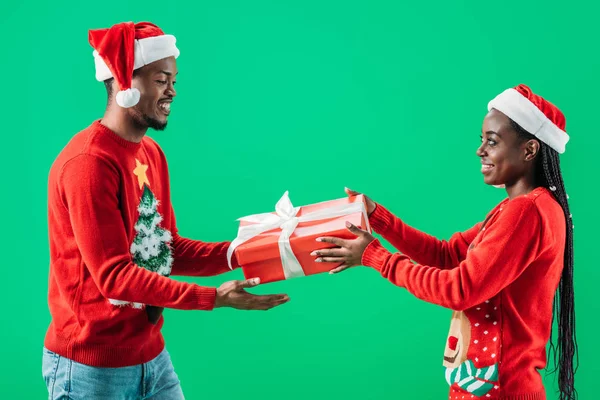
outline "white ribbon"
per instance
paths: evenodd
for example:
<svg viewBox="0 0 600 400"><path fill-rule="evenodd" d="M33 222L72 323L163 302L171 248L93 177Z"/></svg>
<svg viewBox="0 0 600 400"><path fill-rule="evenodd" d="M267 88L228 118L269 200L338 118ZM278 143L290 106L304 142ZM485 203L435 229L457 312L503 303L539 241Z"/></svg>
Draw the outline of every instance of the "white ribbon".
<svg viewBox="0 0 600 400"><path fill-rule="evenodd" d="M362 212L367 226L367 230L370 231L367 213L363 202L355 202L326 208L297 217L300 207L294 207L289 198L287 190L275 206L275 213L261 213L239 218L238 221L245 221L253 224L238 227L238 235L231 243L227 252L227 258L230 269L232 268L231 259L236 248L243 243L265 232L276 229L282 229L278 241L280 255L285 278L288 279L305 275L303 270L290 245L290 238L299 223L333 218Z"/></svg>

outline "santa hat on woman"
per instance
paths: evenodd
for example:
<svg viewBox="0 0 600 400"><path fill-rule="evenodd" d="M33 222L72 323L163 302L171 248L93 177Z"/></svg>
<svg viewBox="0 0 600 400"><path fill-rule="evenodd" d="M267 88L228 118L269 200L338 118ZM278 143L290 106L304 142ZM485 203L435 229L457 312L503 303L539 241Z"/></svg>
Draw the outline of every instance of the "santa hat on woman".
<svg viewBox="0 0 600 400"><path fill-rule="evenodd" d="M96 76L97 81L104 81L114 77L120 89L116 96L116 101L119 106L126 108L134 106L139 102L140 96L139 90L132 87L133 71L151 63L171 56L177 58L180 53L175 44L177 39L172 35L167 35L157 26L148 22L142 22L135 24L131 22L124 22L115 25L108 29L89 30L89 43L94 48L93 55L95 60Z"/></svg>
<svg viewBox="0 0 600 400"><path fill-rule="evenodd" d="M569 135L565 132L566 122L564 115L556 106L539 96L534 94L528 86L521 84L514 88L509 88L494 98L488 105L488 110L495 109L503 113L515 122L525 130L538 138L560 154L564 153L566 144L569 140Z"/></svg>

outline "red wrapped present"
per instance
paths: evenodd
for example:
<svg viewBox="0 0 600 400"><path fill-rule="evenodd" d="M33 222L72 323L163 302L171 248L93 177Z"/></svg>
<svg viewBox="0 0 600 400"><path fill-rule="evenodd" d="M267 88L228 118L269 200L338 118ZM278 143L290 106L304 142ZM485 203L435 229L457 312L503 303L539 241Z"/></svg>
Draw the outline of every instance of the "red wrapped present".
<svg viewBox="0 0 600 400"><path fill-rule="evenodd" d="M365 200L363 195L343 198L295 208L288 197L287 191L275 206L275 212L250 215L239 219L240 223L238 234L230 246L228 253L229 267L234 253L246 279L258 277L262 283L272 282L330 271L340 264L316 262L316 257L309 254L317 248L335 247L331 244L316 242L316 237L329 236L350 239L356 238L346 227L345 222L348 221L360 228L371 232L367 214Z"/></svg>

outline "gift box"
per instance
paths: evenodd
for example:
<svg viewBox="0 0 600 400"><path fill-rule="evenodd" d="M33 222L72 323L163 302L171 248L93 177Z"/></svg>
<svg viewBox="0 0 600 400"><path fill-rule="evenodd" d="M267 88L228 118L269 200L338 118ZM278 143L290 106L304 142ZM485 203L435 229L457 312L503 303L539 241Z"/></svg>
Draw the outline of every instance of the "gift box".
<svg viewBox="0 0 600 400"><path fill-rule="evenodd" d="M346 220L364 230L371 231L366 210L366 203L363 195L348 197L294 208L287 191L277 203L274 212L250 215L239 219L240 223L238 234L229 247L228 260L231 269L231 255L235 254L238 263L241 267L246 279L258 277L262 283L266 283L326 272L340 265L335 263L315 262L316 257L309 254L317 249L335 247L335 245L316 241L317 237L330 236L353 240L355 236L346 228Z"/></svg>

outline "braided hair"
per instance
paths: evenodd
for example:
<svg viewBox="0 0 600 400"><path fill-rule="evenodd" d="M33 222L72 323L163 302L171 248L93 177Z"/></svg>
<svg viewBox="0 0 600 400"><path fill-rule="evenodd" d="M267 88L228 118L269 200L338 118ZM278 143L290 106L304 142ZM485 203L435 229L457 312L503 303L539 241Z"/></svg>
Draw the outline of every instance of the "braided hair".
<svg viewBox="0 0 600 400"><path fill-rule="evenodd" d="M578 347L576 339L573 270L574 259L573 254L573 225L568 203L568 196L565 189L561 172L558 152L539 140L540 148L535 169L535 184L549 189L562 208L566 219L566 239L564 255L564 265L560 281L553 305L553 315L552 324L557 319L558 329L556 346L551 334L550 341L550 352L553 356L554 366L550 373L558 372L558 377L560 400L572 400L576 398L576 391L574 385L574 376L578 366ZM525 130L511 119L511 124L520 139L524 141L537 140L535 136Z"/></svg>

